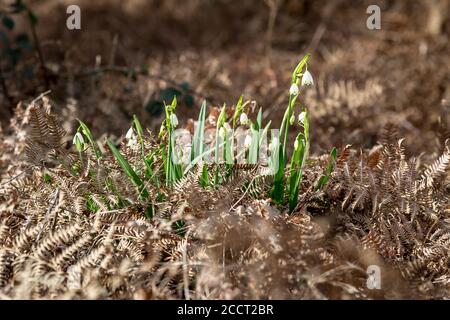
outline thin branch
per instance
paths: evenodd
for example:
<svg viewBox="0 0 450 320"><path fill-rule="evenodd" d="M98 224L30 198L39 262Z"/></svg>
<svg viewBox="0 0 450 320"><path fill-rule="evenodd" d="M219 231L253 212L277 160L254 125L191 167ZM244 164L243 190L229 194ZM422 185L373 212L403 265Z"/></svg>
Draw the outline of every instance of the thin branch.
<svg viewBox="0 0 450 320"><path fill-rule="evenodd" d="M15 112L14 111L14 101L12 97L9 93L8 86L7 88L6 80L4 76L3 69L0 62L0 85L2 89L4 95L9 102L10 104L9 108L8 108L11 113Z"/></svg>
<svg viewBox="0 0 450 320"><path fill-rule="evenodd" d="M32 19L30 17L28 18L31 30L32 35L35 45L35 46L38 56L40 62L40 66L43 73L45 84L48 89L50 86L50 79L46 65L43 53L38 36L37 35L36 28L34 23Z"/></svg>

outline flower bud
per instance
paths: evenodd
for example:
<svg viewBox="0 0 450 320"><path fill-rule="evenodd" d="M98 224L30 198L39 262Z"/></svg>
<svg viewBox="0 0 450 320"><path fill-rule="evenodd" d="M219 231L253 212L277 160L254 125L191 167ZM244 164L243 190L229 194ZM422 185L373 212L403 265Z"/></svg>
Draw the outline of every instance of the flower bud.
<svg viewBox="0 0 450 320"><path fill-rule="evenodd" d="M295 115L294 112L290 118L289 123L290 125L294 125L295 119Z"/></svg>
<svg viewBox="0 0 450 320"><path fill-rule="evenodd" d="M74 144L77 150L77 151L82 152L84 149L85 144L84 139L81 133L79 132L78 132L74 135L73 140L73 146Z"/></svg>

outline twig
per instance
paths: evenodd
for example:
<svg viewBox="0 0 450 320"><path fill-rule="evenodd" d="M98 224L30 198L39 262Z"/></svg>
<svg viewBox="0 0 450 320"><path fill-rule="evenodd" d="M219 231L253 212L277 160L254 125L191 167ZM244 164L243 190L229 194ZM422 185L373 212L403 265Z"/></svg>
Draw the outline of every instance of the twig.
<svg viewBox="0 0 450 320"><path fill-rule="evenodd" d="M280 4L280 0L265 0L266 4L269 6L269 10L270 10L267 28L266 35L265 53L269 63L270 64L272 52L273 33L278 12Z"/></svg>
<svg viewBox="0 0 450 320"><path fill-rule="evenodd" d="M34 22L29 16L28 20L30 25L32 35L35 45L38 56L40 62L40 66L43 73L45 84L48 89L50 86L50 79L47 70L43 53L38 36L37 35L36 28Z"/></svg>
<svg viewBox="0 0 450 320"><path fill-rule="evenodd" d="M3 186L10 183L18 178L33 168L31 167L23 171L15 176L14 176L8 180L0 184L0 186Z"/></svg>
<svg viewBox="0 0 450 320"><path fill-rule="evenodd" d="M182 267L183 271L183 283L185 298L186 300L190 300L189 285L189 277L188 273L189 273L188 267L187 248L187 241L185 241L182 251L182 255L183 263Z"/></svg>
<svg viewBox="0 0 450 320"><path fill-rule="evenodd" d="M49 95L51 92L51 90L48 90L42 93L37 97L33 100L32 100L31 104L33 104L38 101L40 100L47 95Z"/></svg>
<svg viewBox="0 0 450 320"><path fill-rule="evenodd" d="M41 227L39 232L36 238L36 242L37 241L39 240L44 229L46 223L49 219L54 209L57 205L58 200L59 198L59 194L60 190L58 189L56 189L54 193L53 200L49 207L48 208L43 221L41 223ZM57 216L57 212L56 211L55 218L53 221L51 228L53 230L56 225Z"/></svg>
<svg viewBox="0 0 450 320"><path fill-rule="evenodd" d="M331 15L334 11L335 8L340 5L341 0L335 0L337 1L332 1L330 2L323 8L321 21L316 30L308 47L308 52L315 52L315 51L319 45L321 40L327 29L327 23Z"/></svg>
<svg viewBox="0 0 450 320"><path fill-rule="evenodd" d="M9 110L11 113L11 115L14 111L14 101L12 97L9 93L5 78L3 73L3 69L0 62L0 84L2 88L3 93L6 98L9 102L10 103Z"/></svg>

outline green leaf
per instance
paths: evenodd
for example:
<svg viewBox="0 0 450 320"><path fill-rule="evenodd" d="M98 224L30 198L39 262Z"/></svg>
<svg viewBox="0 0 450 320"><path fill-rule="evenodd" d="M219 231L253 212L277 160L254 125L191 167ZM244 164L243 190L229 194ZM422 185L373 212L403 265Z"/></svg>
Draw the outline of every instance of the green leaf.
<svg viewBox="0 0 450 320"><path fill-rule="evenodd" d="M316 182L315 190L321 190L328 182L334 169L336 163L337 157L337 150L334 146L330 154L330 159L323 173L317 183Z"/></svg>
<svg viewBox="0 0 450 320"><path fill-rule="evenodd" d="M306 144L307 142L304 135L301 132L296 139L296 144L297 148L295 148L291 160L290 168L289 187L289 211L291 214L297 205L300 186L301 180L302 180L303 168L305 160Z"/></svg>
<svg viewBox="0 0 450 320"><path fill-rule="evenodd" d="M241 95L236 105L234 114L232 120L232 128L234 129L236 125L236 123L240 116L243 110L243 95Z"/></svg>
<svg viewBox="0 0 450 320"><path fill-rule="evenodd" d="M80 125L79 130L81 130L81 131L88 140L92 147L97 158L99 158L103 155L102 154L91 132L89 128L85 123L80 120L78 120L78 121Z"/></svg>
<svg viewBox="0 0 450 320"><path fill-rule="evenodd" d="M113 155L129 178L132 183L138 188L139 192L139 197L144 200L148 198L149 194L144 184L128 162L123 156L120 152L110 140L107 140L107 144L111 151L112 151Z"/></svg>
<svg viewBox="0 0 450 320"><path fill-rule="evenodd" d="M206 102L205 100L202 104L199 114L197 126L195 129L191 148L191 161L193 161L197 156L202 154L203 153L204 145L203 141L204 141L205 120L206 114Z"/></svg>
<svg viewBox="0 0 450 320"><path fill-rule="evenodd" d="M202 170L201 178L200 179L200 183L203 188L206 188L209 184L209 177L208 170L206 165L203 165Z"/></svg>

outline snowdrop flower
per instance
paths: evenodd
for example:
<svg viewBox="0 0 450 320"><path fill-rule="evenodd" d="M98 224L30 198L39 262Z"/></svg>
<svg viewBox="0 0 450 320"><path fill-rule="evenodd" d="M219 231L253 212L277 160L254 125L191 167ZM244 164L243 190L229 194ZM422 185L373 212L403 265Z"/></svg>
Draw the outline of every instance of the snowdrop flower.
<svg viewBox="0 0 450 320"><path fill-rule="evenodd" d="M305 119L306 115L306 113L307 112L303 111L299 114L298 118L298 122L301 124L304 124Z"/></svg>
<svg viewBox="0 0 450 320"><path fill-rule="evenodd" d="M179 126L178 125L178 121L177 117L173 112L170 116L170 122L173 127Z"/></svg>
<svg viewBox="0 0 450 320"><path fill-rule="evenodd" d="M133 138L134 136L134 132L133 127L130 127L125 136L126 139L129 140Z"/></svg>
<svg viewBox="0 0 450 320"><path fill-rule="evenodd" d="M308 70L306 70L302 77L301 84L303 86L315 85L314 84L313 78L311 74Z"/></svg>
<svg viewBox="0 0 450 320"><path fill-rule="evenodd" d="M246 113L242 113L240 116L240 123L244 125L248 124L248 115L247 117Z"/></svg>
<svg viewBox="0 0 450 320"><path fill-rule="evenodd" d="M293 125L295 121L295 114L293 113L289 121L290 125Z"/></svg>
<svg viewBox="0 0 450 320"><path fill-rule="evenodd" d="M291 86L289 91L291 96L295 96L299 94L299 88L297 84L295 83L294 82Z"/></svg>
<svg viewBox="0 0 450 320"><path fill-rule="evenodd" d="M137 138L134 131L133 127L130 127L130 128L127 132L125 136L125 138L127 141L127 146L130 147L131 147L137 144Z"/></svg>
<svg viewBox="0 0 450 320"><path fill-rule="evenodd" d="M73 144L79 152L83 151L84 147L84 139L81 133L79 132L78 132L74 135L73 140Z"/></svg>
<svg viewBox="0 0 450 320"><path fill-rule="evenodd" d="M252 142L252 137L250 135L246 135L244 143L245 148L251 147L250 146Z"/></svg>

